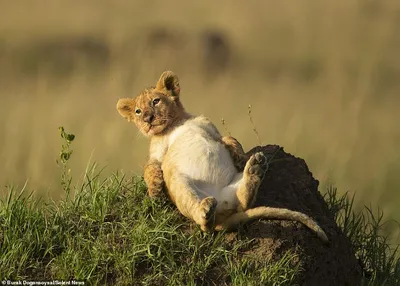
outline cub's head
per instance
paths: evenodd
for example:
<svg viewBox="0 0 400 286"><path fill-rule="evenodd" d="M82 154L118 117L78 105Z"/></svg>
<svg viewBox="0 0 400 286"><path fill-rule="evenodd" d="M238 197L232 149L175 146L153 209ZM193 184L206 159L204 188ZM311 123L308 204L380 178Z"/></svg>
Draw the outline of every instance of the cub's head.
<svg viewBox="0 0 400 286"><path fill-rule="evenodd" d="M179 98L180 93L180 89L178 77L172 71L164 71L161 75L155 87L146 88L135 98L124 98L119 100L117 104L117 109L122 117L126 118L129 121L133 121L141 132L146 136L161 135L170 127L185 116L185 112Z"/></svg>

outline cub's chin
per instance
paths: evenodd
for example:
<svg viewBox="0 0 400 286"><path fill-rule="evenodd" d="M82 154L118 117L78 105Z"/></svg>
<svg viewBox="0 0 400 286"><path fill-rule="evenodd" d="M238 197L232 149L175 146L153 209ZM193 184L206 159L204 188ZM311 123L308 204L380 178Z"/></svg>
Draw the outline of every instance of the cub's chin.
<svg viewBox="0 0 400 286"><path fill-rule="evenodd" d="M150 137L152 136L161 134L165 130L167 125L165 124L162 124L158 125L149 125L144 128L141 129L141 131L145 136Z"/></svg>

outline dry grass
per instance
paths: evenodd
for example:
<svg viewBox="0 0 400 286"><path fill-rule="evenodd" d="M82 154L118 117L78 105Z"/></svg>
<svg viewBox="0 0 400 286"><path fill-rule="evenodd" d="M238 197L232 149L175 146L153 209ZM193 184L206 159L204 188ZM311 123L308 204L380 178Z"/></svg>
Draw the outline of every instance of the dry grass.
<svg viewBox="0 0 400 286"><path fill-rule="evenodd" d="M75 176L83 173L90 158L107 167L106 172L118 169L140 173L147 154L147 140L138 135L134 126L127 123L116 113L115 104L119 97L134 96L144 87L153 84L163 69L172 69L180 75L184 103L190 112L208 115L223 132L221 118L225 119L230 132L248 149L259 142L247 115L247 106L252 105L252 116L262 142L280 144L288 151L306 159L315 176L323 183L333 181L340 190L355 191L363 203L379 204L388 218L400 220L398 187L400 183L400 155L396 147L400 146L399 110L400 78L400 2L392 0L382 1L320 1L316 0L290 1L248 1L244 4L231 6L229 1L205 1L194 4L189 1L93 1L60 1L31 1L24 6L16 1L0 1L0 132L1 184L21 184L29 178L29 186L56 199L61 193L55 161L60 145L58 126L62 125L77 136L71 163ZM105 62L75 61L72 71L58 74L43 59L53 56L42 43L67 41L88 38L104 45ZM231 39L234 65L220 77L210 80L202 74L199 41L200 33L210 27L224 31ZM150 29L160 25L176 31L184 46L179 52L165 51L150 54L143 42Z"/></svg>

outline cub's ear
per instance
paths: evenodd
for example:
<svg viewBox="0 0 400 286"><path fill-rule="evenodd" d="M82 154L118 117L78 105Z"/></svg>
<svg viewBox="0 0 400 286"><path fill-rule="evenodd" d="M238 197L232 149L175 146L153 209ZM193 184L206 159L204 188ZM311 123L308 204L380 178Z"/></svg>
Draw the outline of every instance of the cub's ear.
<svg viewBox="0 0 400 286"><path fill-rule="evenodd" d="M179 97L180 93L180 89L179 80L177 76L174 72L170 71L164 71L161 75L156 85L157 90L166 92L170 95L175 97Z"/></svg>
<svg viewBox="0 0 400 286"><path fill-rule="evenodd" d="M123 99L119 99L117 103L117 109L121 116L128 120L128 121L132 121L134 114L135 104L135 100L131 98L121 98Z"/></svg>

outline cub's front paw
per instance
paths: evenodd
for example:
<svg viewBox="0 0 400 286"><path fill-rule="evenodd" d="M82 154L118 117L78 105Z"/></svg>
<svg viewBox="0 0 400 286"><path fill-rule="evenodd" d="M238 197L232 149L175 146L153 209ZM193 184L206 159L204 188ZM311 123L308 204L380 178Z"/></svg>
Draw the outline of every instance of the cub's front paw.
<svg viewBox="0 0 400 286"><path fill-rule="evenodd" d="M235 166L238 172L242 172L244 170L247 160L248 162L248 157L245 153L242 146L234 137L229 136L225 136L221 138L222 143L223 143L229 152L233 160Z"/></svg>
<svg viewBox="0 0 400 286"><path fill-rule="evenodd" d="M149 197L154 198L160 197L163 196L164 192L164 184L163 184L156 186L154 185L148 188L148 193Z"/></svg>
<svg viewBox="0 0 400 286"><path fill-rule="evenodd" d="M165 189L165 182L163 176L163 174L160 163L150 163L145 166L144 175L144 179L148 188L148 193L150 197L158 197L162 195Z"/></svg>

